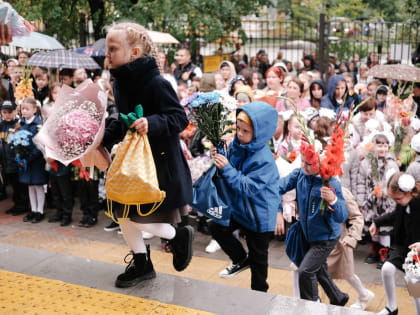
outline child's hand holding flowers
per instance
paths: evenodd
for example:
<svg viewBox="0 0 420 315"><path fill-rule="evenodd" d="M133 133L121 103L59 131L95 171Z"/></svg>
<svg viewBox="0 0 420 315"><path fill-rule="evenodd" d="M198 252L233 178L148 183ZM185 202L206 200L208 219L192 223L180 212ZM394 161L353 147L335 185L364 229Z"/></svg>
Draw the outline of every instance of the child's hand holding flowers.
<svg viewBox="0 0 420 315"><path fill-rule="evenodd" d="M226 166L229 162L226 157L218 153L217 154L217 149L214 147L212 147L211 150L211 158L213 158L215 164L218 169L221 169Z"/></svg>

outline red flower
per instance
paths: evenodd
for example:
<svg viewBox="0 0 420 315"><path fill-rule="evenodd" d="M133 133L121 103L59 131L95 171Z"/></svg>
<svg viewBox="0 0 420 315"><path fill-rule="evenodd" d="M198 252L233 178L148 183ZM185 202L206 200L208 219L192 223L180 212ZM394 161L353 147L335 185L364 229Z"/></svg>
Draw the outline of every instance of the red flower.
<svg viewBox="0 0 420 315"><path fill-rule="evenodd" d="M408 116L408 113L404 112L400 112L399 116L402 118L404 118Z"/></svg>
<svg viewBox="0 0 420 315"><path fill-rule="evenodd" d="M403 126L410 126L411 122L410 118L408 117L403 117L401 121Z"/></svg>
<svg viewBox="0 0 420 315"><path fill-rule="evenodd" d="M290 152L289 156L289 160L292 164L296 159L297 155L297 153L295 150L294 152Z"/></svg>

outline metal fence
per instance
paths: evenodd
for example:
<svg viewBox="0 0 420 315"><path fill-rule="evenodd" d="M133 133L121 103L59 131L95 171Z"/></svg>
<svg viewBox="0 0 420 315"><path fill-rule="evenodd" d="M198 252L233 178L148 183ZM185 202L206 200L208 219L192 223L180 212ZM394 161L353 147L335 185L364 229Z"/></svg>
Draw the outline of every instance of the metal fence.
<svg viewBox="0 0 420 315"><path fill-rule="evenodd" d="M324 52L336 54L339 60L351 60L354 54L358 54L361 60L366 60L369 53L374 52L378 55L381 64L392 60L407 64L411 63L411 55L416 49L420 42L420 23L412 23L363 22L357 21L349 22L336 20L325 22L325 39ZM241 51L250 57L255 55L261 49L265 50L271 62L276 59L278 51L282 51L284 59L294 62L302 59L303 52L314 52L319 53L320 43L320 33L321 25L307 22L296 21L250 20L242 20L242 27L247 38L242 46ZM229 53L235 51L235 46L240 40L238 34L230 34L230 36L222 39L216 44L210 44L201 48L200 53L205 56L221 53Z"/></svg>

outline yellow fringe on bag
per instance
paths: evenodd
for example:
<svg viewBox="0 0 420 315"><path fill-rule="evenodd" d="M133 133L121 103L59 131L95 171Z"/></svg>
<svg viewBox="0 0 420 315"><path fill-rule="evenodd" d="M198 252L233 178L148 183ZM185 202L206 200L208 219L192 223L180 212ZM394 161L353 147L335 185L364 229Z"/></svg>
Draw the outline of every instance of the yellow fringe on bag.
<svg viewBox="0 0 420 315"><path fill-rule="evenodd" d="M107 206L108 210L105 214L115 222L118 223L113 214L112 203L114 201L124 205L122 217L124 219L128 218L130 206L136 206L137 212L140 216L148 216L157 210L163 202L166 196L165 192L160 190L157 177L156 168L147 135L140 135L136 132L128 131L117 150L116 155L107 173L105 186L107 197ZM153 204L152 208L146 213L141 213L140 206L143 204Z"/></svg>

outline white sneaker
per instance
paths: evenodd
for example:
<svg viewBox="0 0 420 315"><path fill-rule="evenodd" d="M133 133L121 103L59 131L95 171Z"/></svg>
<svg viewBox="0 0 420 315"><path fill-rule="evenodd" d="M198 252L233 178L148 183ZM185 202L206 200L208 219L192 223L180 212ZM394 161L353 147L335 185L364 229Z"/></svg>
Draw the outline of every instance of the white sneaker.
<svg viewBox="0 0 420 315"><path fill-rule="evenodd" d="M206 252L209 253L215 253L217 251L221 249L221 248L217 241L213 239L212 239L208 245L205 249Z"/></svg>
<svg viewBox="0 0 420 315"><path fill-rule="evenodd" d="M243 271L249 268L250 268L249 262L248 259L245 259L244 261L240 263L234 264L233 263L225 269L222 270L219 274L220 277L226 279L234 277L234 276Z"/></svg>
<svg viewBox="0 0 420 315"><path fill-rule="evenodd" d="M142 235L144 240L147 240L153 238L154 236L153 234L143 231L142 230Z"/></svg>
<svg viewBox="0 0 420 315"><path fill-rule="evenodd" d="M372 291L368 290L367 291L367 296L362 298L359 297L354 304L353 304L349 307L351 308L362 310L365 310L368 304L374 299L375 295Z"/></svg>

